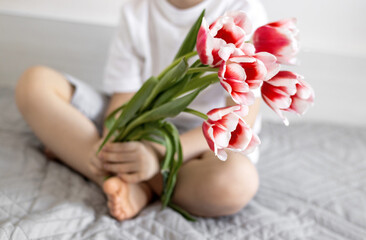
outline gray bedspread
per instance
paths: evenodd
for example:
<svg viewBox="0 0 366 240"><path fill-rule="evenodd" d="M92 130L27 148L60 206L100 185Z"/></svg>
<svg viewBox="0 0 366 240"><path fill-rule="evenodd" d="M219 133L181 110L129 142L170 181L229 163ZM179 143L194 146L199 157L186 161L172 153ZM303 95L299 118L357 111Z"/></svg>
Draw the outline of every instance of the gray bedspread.
<svg viewBox="0 0 366 240"><path fill-rule="evenodd" d="M31 132L17 111L13 99L13 91L8 88L0 88L0 239L137 239L175 239L201 240L206 239L338 239L366 239L366 129L321 123L310 123L294 124L287 128L278 123L264 123L262 133L261 158L257 166L261 180L260 190L253 200L241 211L233 216L207 219L199 218L197 222L189 222L170 209L161 211L159 202L155 202L144 210L134 219L122 222L118 222L108 215L105 196L97 186L62 164L47 160L38 148L39 142Z"/></svg>

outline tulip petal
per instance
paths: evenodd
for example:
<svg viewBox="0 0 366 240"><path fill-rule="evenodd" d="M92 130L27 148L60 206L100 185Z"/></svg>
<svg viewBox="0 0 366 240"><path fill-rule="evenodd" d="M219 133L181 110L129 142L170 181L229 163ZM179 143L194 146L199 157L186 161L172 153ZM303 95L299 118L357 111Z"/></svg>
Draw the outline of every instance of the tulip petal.
<svg viewBox="0 0 366 240"><path fill-rule="evenodd" d="M197 35L197 41L196 45L197 51L201 61L203 64L207 64L211 62L213 62L213 58L211 54L211 50L212 48L213 47L208 45L212 44L212 42L210 39L209 33L209 29L205 18L202 18L202 23Z"/></svg>
<svg viewBox="0 0 366 240"><path fill-rule="evenodd" d="M263 82L263 80L246 80L246 82L251 90L254 90L262 86Z"/></svg>
<svg viewBox="0 0 366 240"><path fill-rule="evenodd" d="M225 130L231 132L235 130L237 125L238 125L239 120L239 116L231 114L227 114L220 119L216 121L216 125L220 126L221 127L227 129Z"/></svg>
<svg viewBox="0 0 366 240"><path fill-rule="evenodd" d="M227 61L229 58L235 51L236 50L235 45L231 44L228 44L224 45L220 41L220 45L221 44L219 47L220 47L218 53L218 55L222 60ZM221 45L222 45L223 45L222 47Z"/></svg>
<svg viewBox="0 0 366 240"><path fill-rule="evenodd" d="M286 109L287 111L297 113L297 114L302 115L306 113L309 108L313 105L313 102L311 101L294 97L296 98L292 98L292 102L291 106L287 109Z"/></svg>
<svg viewBox="0 0 366 240"><path fill-rule="evenodd" d="M223 23L221 27L221 28L217 30L216 35L215 33L216 29L211 29L211 33L215 38L219 38L224 40L227 44L231 43L238 47L244 42L245 34L244 30L241 28L235 25L235 23L229 19L225 18L228 20L224 22Z"/></svg>
<svg viewBox="0 0 366 240"><path fill-rule="evenodd" d="M255 61L250 63L246 62L244 62L240 64L245 70L246 75L248 80L263 80L266 78L267 72L266 66L265 66L263 62L254 58L255 60Z"/></svg>
<svg viewBox="0 0 366 240"><path fill-rule="evenodd" d="M264 101L278 116L282 119L284 124L287 126L289 125L288 119L284 116L278 107L274 104L273 103L271 100L266 97L267 96L262 95L262 97Z"/></svg>
<svg viewBox="0 0 366 240"><path fill-rule="evenodd" d="M276 107L280 109L284 109L288 108L291 104L291 99L290 95L283 91L284 88L272 86L271 84L264 82L264 83L261 89L262 93L262 95L266 96L266 98L270 99L270 100Z"/></svg>
<svg viewBox="0 0 366 240"><path fill-rule="evenodd" d="M259 28L255 32L253 36L253 42L255 46L257 52L268 52L276 56L278 63L287 64L295 64L296 60L295 55L299 52L298 35L298 30L296 26L296 19L286 19L279 21L270 23Z"/></svg>
<svg viewBox="0 0 366 240"><path fill-rule="evenodd" d="M236 105L240 107L240 109L234 111L234 114L236 114L240 117L238 118L243 118L248 115L249 111L249 107L246 105Z"/></svg>
<svg viewBox="0 0 366 240"><path fill-rule="evenodd" d="M306 81L301 78L302 79L298 79L299 83L297 86L297 95L299 98L306 99L313 98L314 96L314 92L312 88Z"/></svg>
<svg viewBox="0 0 366 240"><path fill-rule="evenodd" d="M210 124L205 121L202 125L202 131L205 138L207 142L210 149L215 152L215 145L213 135L213 130Z"/></svg>
<svg viewBox="0 0 366 240"><path fill-rule="evenodd" d="M227 159L227 154L224 149L219 149L217 152L216 156L221 160L224 161L228 160Z"/></svg>
<svg viewBox="0 0 366 240"><path fill-rule="evenodd" d="M280 71L278 74L271 79L266 82L273 86L274 86L278 89L289 95L293 95L297 92L297 87L296 87L299 82L299 79L302 78L301 76L289 71Z"/></svg>
<svg viewBox="0 0 366 240"><path fill-rule="evenodd" d="M247 77L246 73L243 68L242 68L240 64L234 63L228 63L227 65L226 63L226 67L225 71L224 76L226 79L234 79L240 81L245 81Z"/></svg>
<svg viewBox="0 0 366 240"><path fill-rule="evenodd" d="M261 144L261 142L258 136L254 133L253 132L252 137L247 147L242 153L246 155L251 153L256 149L259 144Z"/></svg>
<svg viewBox="0 0 366 240"><path fill-rule="evenodd" d="M231 134L231 138L228 147L231 150L240 151L244 151L247 147L251 139L252 133L252 131L248 125L246 125L246 123L242 121L240 121L235 130Z"/></svg>
<svg viewBox="0 0 366 240"><path fill-rule="evenodd" d="M232 92L231 95L232 98L235 103L245 105L249 105L247 106L254 104L255 100L255 97L253 92L251 91L247 92Z"/></svg>
<svg viewBox="0 0 366 240"><path fill-rule="evenodd" d="M226 129L225 130L222 126L214 125L212 126L213 132L213 137L215 144L217 148L226 148L228 145L231 137L231 133Z"/></svg>
<svg viewBox="0 0 366 240"><path fill-rule="evenodd" d="M267 70L267 75L264 80L268 80L274 77L280 70L280 64L277 63L277 58L273 55L267 52L260 52L256 54L255 53L255 57L261 61L262 61L265 66Z"/></svg>
<svg viewBox="0 0 366 240"><path fill-rule="evenodd" d="M229 85L230 85L231 91L231 92L228 91L229 93L234 92L249 92L250 90L249 86L245 81L241 81L226 79L221 81L224 82ZM227 85L223 86L226 90L225 86Z"/></svg>
<svg viewBox="0 0 366 240"><path fill-rule="evenodd" d="M227 12L226 15L232 18L233 18L234 23L245 31L246 34L250 34L252 31L252 24L247 16L244 11L229 11L231 12Z"/></svg>
<svg viewBox="0 0 366 240"><path fill-rule="evenodd" d="M243 44L240 49L242 50L245 55L252 56L255 54L255 48L253 44L251 43L243 43Z"/></svg>
<svg viewBox="0 0 366 240"><path fill-rule="evenodd" d="M225 46L225 42L221 39L213 38L211 35L205 18L202 18L202 23L197 35L197 45L196 43L197 52L199 56L202 63L208 65L213 65L215 66L219 64L222 60L219 55L220 49L221 47Z"/></svg>

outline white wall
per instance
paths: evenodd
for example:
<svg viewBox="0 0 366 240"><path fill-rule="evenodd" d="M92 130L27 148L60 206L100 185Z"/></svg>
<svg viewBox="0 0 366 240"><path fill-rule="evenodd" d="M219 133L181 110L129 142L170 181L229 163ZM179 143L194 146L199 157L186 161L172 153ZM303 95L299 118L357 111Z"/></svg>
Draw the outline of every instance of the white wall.
<svg viewBox="0 0 366 240"><path fill-rule="evenodd" d="M364 44L366 36L366 17L365 13L366 7L366 0L262 0L268 12L270 20L275 20L286 17L297 17L299 27L301 30L301 38L304 49L316 50L322 52L327 52L358 56L366 56L366 44Z"/></svg>
<svg viewBox="0 0 366 240"><path fill-rule="evenodd" d="M0 12L15 14L23 16L33 16L41 18L56 19L66 21L87 23L112 26L117 23L120 6L124 0L0 0Z"/></svg>
<svg viewBox="0 0 366 240"><path fill-rule="evenodd" d="M366 8L366 0L262 0L268 12L270 21L286 17L297 17L301 35L303 50L300 55L301 65L291 69L305 76L314 88L316 95L315 106L301 119L362 125L366 126L366 100L364 96L366 85L364 74L364 68L366 64L366 45L364 41L366 37L366 16L363 12ZM8 17L0 18L0 60L4 60L0 67L0 81L7 82L14 86L16 78L27 65L42 63L75 74L85 80L92 79L93 84L100 81L101 73L108 46L108 42L118 18L119 6L126 0L0 0L0 17L2 12L18 15L34 16L49 19L57 19L63 21L44 21L27 18L19 19ZM267 107L263 107L265 119L279 120ZM95 25L103 26L96 29ZM88 39L88 44L82 43ZM22 55L21 61L17 60ZM73 22L80 24L69 24Z"/></svg>
<svg viewBox="0 0 366 240"><path fill-rule="evenodd" d="M324 52L332 52L357 56L366 56L366 44L363 43L366 36L366 29L365 25L366 19L364 12L366 9L366 1L362 0L266 0L262 0L269 14L270 20L275 20L280 18L297 16L301 31L302 45L305 50L309 49ZM118 19L119 7L125 0L0 0L0 12L32 16L69 21L98 24L112 26L116 24Z"/></svg>

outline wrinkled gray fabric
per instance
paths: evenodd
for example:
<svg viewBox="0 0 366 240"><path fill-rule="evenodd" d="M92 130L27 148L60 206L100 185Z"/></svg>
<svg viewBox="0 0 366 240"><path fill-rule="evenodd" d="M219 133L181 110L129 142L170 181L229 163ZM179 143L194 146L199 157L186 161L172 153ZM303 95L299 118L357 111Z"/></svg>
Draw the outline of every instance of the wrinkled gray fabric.
<svg viewBox="0 0 366 240"><path fill-rule="evenodd" d="M261 138L261 158L257 166L261 180L260 190L247 207L234 216L208 219L199 218L196 223L188 222L169 208L160 212L160 205L157 201L145 209L137 218L119 223L108 215L105 197L99 188L62 164L47 160L38 149L39 143L20 116L16 109L13 99L13 90L0 87L0 239L140 239L198 239L262 239L366 239L366 129L319 123L294 124L288 128L276 123L264 123Z"/></svg>

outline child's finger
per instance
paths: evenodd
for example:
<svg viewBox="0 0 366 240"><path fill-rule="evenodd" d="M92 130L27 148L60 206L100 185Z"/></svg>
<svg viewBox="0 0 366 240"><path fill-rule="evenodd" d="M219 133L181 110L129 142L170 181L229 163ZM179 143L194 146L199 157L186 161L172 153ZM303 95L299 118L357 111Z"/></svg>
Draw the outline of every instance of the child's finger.
<svg viewBox="0 0 366 240"><path fill-rule="evenodd" d="M113 152L129 152L138 150L141 144L140 142L132 141L131 142L127 142L117 143L110 142L105 145L102 150L104 151Z"/></svg>
<svg viewBox="0 0 366 240"><path fill-rule="evenodd" d="M102 165L101 163L99 164L95 162L97 161L91 161L91 163L90 168L93 173L99 176L104 176L108 174L108 172L104 170Z"/></svg>
<svg viewBox="0 0 366 240"><path fill-rule="evenodd" d="M138 166L137 168L136 164L130 163L116 164L110 163L107 163L103 164L103 169L113 173L119 174L117 173L129 173L134 172L138 170Z"/></svg>
<svg viewBox="0 0 366 240"><path fill-rule="evenodd" d="M120 163L134 162L134 161L137 157L135 152L128 152L124 153L116 152L111 152L101 151L98 156L100 160L104 161L102 162Z"/></svg>
<svg viewBox="0 0 366 240"><path fill-rule="evenodd" d="M142 181L140 174L137 172L135 173L119 174L117 175L124 181L130 183L137 183Z"/></svg>

